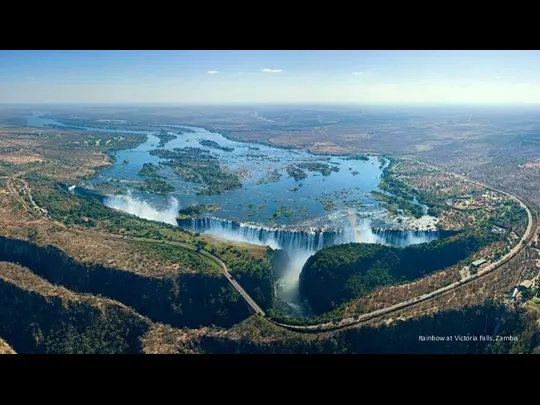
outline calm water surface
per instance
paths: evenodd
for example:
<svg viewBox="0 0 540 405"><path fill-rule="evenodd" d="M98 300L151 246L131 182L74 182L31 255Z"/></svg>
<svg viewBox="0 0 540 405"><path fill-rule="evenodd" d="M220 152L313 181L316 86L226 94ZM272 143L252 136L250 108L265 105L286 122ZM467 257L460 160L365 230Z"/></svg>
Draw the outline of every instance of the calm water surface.
<svg viewBox="0 0 540 405"><path fill-rule="evenodd" d="M160 149L172 150L176 148L195 147L210 151L225 166L233 170L241 170L244 174L242 188L219 195L203 196L195 195L201 185L183 181L181 177L173 173L169 167L160 164L160 173L176 190L170 195L177 199L180 208L196 203L217 204L223 208L212 215L223 219L269 225L307 226L312 224L348 222L347 215L343 210L348 209L372 218L382 217L385 212L377 201L369 193L376 189L382 173L378 157L369 157L369 161L346 160L339 157L322 157L303 151L275 148L270 146L249 144L229 140L217 133L210 132L202 128L164 124L169 127L192 129L194 133L173 134L177 137ZM47 125L63 126L95 132L122 133L145 133L148 137L146 142L133 149L115 152L116 160L113 166L103 171L90 182L94 184L110 181L129 182L143 180L137 174L145 162L157 164L164 160L150 154L151 150L158 149L159 140L155 131L129 131L100 128L68 126L56 121L42 117L37 113L28 118L28 125L40 127ZM338 167L339 171L326 176L305 170L307 178L296 181L287 174L286 166L300 162L320 162ZM158 209L170 205L170 197L166 197L133 191L132 195L145 200ZM200 140L213 140L221 146L235 148L230 152L199 145ZM259 184L274 169L282 175L278 182ZM321 199L334 203L335 208L327 211L321 203ZM280 207L283 214L278 218L271 218Z"/></svg>

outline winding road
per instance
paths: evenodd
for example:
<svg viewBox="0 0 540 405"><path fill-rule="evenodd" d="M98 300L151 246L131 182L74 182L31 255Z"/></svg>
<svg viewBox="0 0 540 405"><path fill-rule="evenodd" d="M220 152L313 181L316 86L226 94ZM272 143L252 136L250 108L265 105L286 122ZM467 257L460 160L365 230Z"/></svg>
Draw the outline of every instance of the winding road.
<svg viewBox="0 0 540 405"><path fill-rule="evenodd" d="M299 326L281 323L270 320L273 323L288 329L300 332L319 332L349 328L372 319L430 300L459 288L492 272L507 262L521 251L530 241L536 228L536 218L531 210L523 200L516 196L507 192L474 180L469 179L464 176L429 164L408 158L402 158L448 174L467 182L505 195L517 202L520 206L526 210L528 217L528 226L520 241L505 255L496 262L490 264L479 272L462 279L459 281L426 294L404 301L382 309L363 314L355 318L345 318L336 324L331 322L314 325Z"/></svg>
<svg viewBox="0 0 540 405"><path fill-rule="evenodd" d="M98 232L74 227L73 231L95 235L97 233L102 236L115 239L130 240L138 242L161 244L167 244L188 249L213 261L219 266L227 280L232 286L242 297L254 312L259 314L265 317L265 313L234 278L229 272L228 268L224 262L217 256L203 249L199 249L194 245L188 243L176 241L157 240L153 239L113 234L105 232ZM19 176L0 176L0 178L6 179L9 192L22 204L27 212L32 212L31 208L41 213L41 218L45 219L61 227L66 228L65 224L55 220L49 216L47 210L37 205L32 197L31 190L27 182ZM16 180L22 183L22 188L29 200L31 207L20 195L15 184Z"/></svg>
<svg viewBox="0 0 540 405"><path fill-rule="evenodd" d="M449 285L420 296L377 310L354 317L345 318L338 322L331 322L312 325L295 325L278 322L268 318L265 313L230 273L225 263L217 256L202 249L197 250L195 246L187 243L168 241L159 241L151 239L133 237L102 233L103 236L140 241L150 243L168 244L188 248L197 252L216 262L220 267L224 275L233 288L239 293L254 313L258 314L274 324L297 332L312 333L351 328L369 320L430 300L459 288L492 272L507 262L521 251L529 243L533 236L533 232L536 228L536 218L525 202L518 197L509 193L474 180L469 179L464 176L435 166L408 158L400 158L446 173L462 180L505 195L517 202L526 210L528 217L528 226L520 241L515 245L513 249L496 262L490 264L477 273L469 276ZM44 210L33 203L34 207L41 210L46 218L61 226L65 226L49 217ZM17 180L22 181L30 199L33 202L28 184L18 176ZM83 232L92 232L90 231L77 230ZM12 176L11 181L16 180Z"/></svg>

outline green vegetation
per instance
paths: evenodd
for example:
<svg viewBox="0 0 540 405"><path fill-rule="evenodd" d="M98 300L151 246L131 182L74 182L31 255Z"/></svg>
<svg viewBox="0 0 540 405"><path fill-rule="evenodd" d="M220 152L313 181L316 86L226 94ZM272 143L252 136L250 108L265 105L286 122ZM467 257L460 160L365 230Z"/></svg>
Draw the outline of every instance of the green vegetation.
<svg viewBox="0 0 540 405"><path fill-rule="evenodd" d="M150 151L150 154L169 160L163 163L173 168L173 171L184 178L184 180L197 183L206 184L206 187L197 192L198 195L214 195L237 189L243 187L238 174L225 167L222 167L216 157L210 154L208 150L204 150L199 148L188 147L186 148L175 148L174 151L159 149Z"/></svg>
<svg viewBox="0 0 540 405"><path fill-rule="evenodd" d="M175 190L173 186L168 183L164 180L155 178L147 179L141 184L136 187L142 191L146 192L160 195L164 196L167 195Z"/></svg>
<svg viewBox="0 0 540 405"><path fill-rule="evenodd" d="M54 119L74 128L77 127L90 127L130 132L128 131L155 131L157 130L167 132L176 132L177 134L188 133L194 133L194 130L187 128L182 128L180 129L176 127L165 125L154 125L150 123L122 120L102 120L94 119L78 118L63 116L60 114L55 114L48 116L53 119Z"/></svg>
<svg viewBox="0 0 540 405"><path fill-rule="evenodd" d="M289 176L294 178L295 181L299 181L304 179L308 177L304 170L301 169L293 165L289 165L285 168Z"/></svg>
<svg viewBox="0 0 540 405"><path fill-rule="evenodd" d="M95 228L97 238L100 232L158 240L180 242L200 246L196 249L165 243L140 242L130 241L128 245L136 244L135 249L150 258L155 257L156 265L163 271L170 268L170 279L154 278L128 271L122 271L100 265L87 266L73 262L54 247L42 248L23 241L3 241L0 250L0 260L16 261L24 264L53 283L60 284L78 291L104 295L123 302L155 320L177 326L230 325L244 319L249 313L243 300L228 284L217 264L203 253L197 255L197 249L220 249L222 244L204 236L200 237L174 226L146 220L108 208L100 203L99 198L82 197L68 193L66 187L30 172L27 178L34 199L38 205L48 210L50 217L71 227ZM264 254L253 256L250 249L234 247L237 254L225 254L222 258L230 268L232 262L238 268L238 274L245 273L255 297L260 290L264 300L272 301L273 284L263 280L271 278L271 270L262 274L267 259ZM102 246L107 247L106 238Z"/></svg>
<svg viewBox="0 0 540 405"><path fill-rule="evenodd" d="M134 148L147 140L147 134L137 134L133 133L117 134L101 132L94 132L90 130L86 131L78 129L72 131L59 133L51 132L44 133L39 137L47 141L48 152L55 154L61 151L85 148L90 148L97 150L112 152ZM49 126L60 131L65 131L66 127L61 127Z"/></svg>
<svg viewBox="0 0 540 405"><path fill-rule="evenodd" d="M300 168L305 169L311 172L318 172L324 176L329 176L333 172L338 172L340 171L339 167L328 165L330 164L315 162L302 162L295 165Z"/></svg>
<svg viewBox="0 0 540 405"><path fill-rule="evenodd" d="M78 226L86 228L94 228L99 231L140 238L185 243L192 245L198 245L206 250L210 251L216 247L203 242L191 232L169 224L147 220L119 211L110 208L102 204L98 198L82 197L70 193L62 186L54 183L32 173L29 182L32 188L34 201L41 207L45 208L53 219L71 226ZM218 205L202 205L183 208L180 213L200 212L220 209ZM167 248L153 250L157 255L166 260L172 258ZM247 257L245 252L238 250L243 257ZM199 270L204 272L206 267L202 266ZM227 255L222 259L227 262ZM252 261L248 257L246 261Z"/></svg>
<svg viewBox="0 0 540 405"><path fill-rule="evenodd" d="M271 324L260 317L252 317L238 325L228 335L216 334L201 341L202 349L209 353L234 353L257 354L261 353L292 354L304 353L309 354L432 354L534 353L540 353L540 342L537 337L538 332L537 317L527 311L512 311L506 314L499 336L514 336L516 340L495 342L489 351L490 341L478 337L487 335L486 331L493 331L501 314L506 310L503 305L486 300L482 305L469 306L450 311L445 311L381 325L366 325L362 327L322 334L301 334L288 331ZM419 340L418 336L470 336L478 339L428 342ZM266 311L270 314L274 311Z"/></svg>
<svg viewBox="0 0 540 405"><path fill-rule="evenodd" d="M211 158L215 159L215 157L210 154L210 151L199 148L193 147L187 147L183 148L176 148L173 150L168 150L158 149L148 152L152 155L158 156L163 159L180 160L191 161L196 162L203 159Z"/></svg>
<svg viewBox="0 0 540 405"><path fill-rule="evenodd" d="M19 151L21 148L14 146L10 145L8 146L4 146L0 147L0 154L7 154Z"/></svg>
<svg viewBox="0 0 540 405"><path fill-rule="evenodd" d="M528 217L525 209L520 206L517 202L512 200L503 202L489 217L488 220L489 224L503 228L508 230L512 230L519 234L523 233L527 227Z"/></svg>
<svg viewBox="0 0 540 405"><path fill-rule="evenodd" d="M220 145L216 142L211 140L201 140L200 139L199 144L203 146L221 150L226 152L230 152L234 151L234 148L230 147L225 147Z"/></svg>
<svg viewBox="0 0 540 405"><path fill-rule="evenodd" d="M267 315L270 319L274 321L291 325L305 326L322 324L332 322L337 322L342 319L343 315L343 310L339 308L331 311L320 314L310 317L297 318L289 316L281 312L274 307L267 310Z"/></svg>
<svg viewBox="0 0 540 405"><path fill-rule="evenodd" d="M362 244L352 243L324 248L308 259L300 275L300 291L317 314L336 309L343 303L366 295L379 286L417 279L437 270L441 270L462 261L491 241L494 236L487 235L483 236L463 232L463 233L440 240L402 248L396 248L378 244Z"/></svg>
<svg viewBox="0 0 540 405"><path fill-rule="evenodd" d="M343 159L346 160L354 160L367 161L370 159L367 156L363 155L351 155L353 156L348 156Z"/></svg>
<svg viewBox="0 0 540 405"><path fill-rule="evenodd" d="M393 172L392 169L395 163L391 161L391 163L383 172L379 186L380 189L394 195L399 197L407 201L413 201L416 195L417 195L417 191L402 180L396 177Z"/></svg>
<svg viewBox="0 0 540 405"><path fill-rule="evenodd" d="M386 197L383 197L388 204L401 209L416 217L421 216L419 209L413 206L415 201L428 206L427 214L433 216L438 216L440 213L448 208L444 202L444 198L428 192L418 190L410 186L396 175L394 168L399 164L399 160L394 159L389 161L389 165L384 168L379 185L380 189L395 197L399 197L399 199L393 198L387 200Z"/></svg>
<svg viewBox="0 0 540 405"><path fill-rule="evenodd" d="M331 211L335 209L336 207L336 205L334 201L333 200L321 198L320 201L321 204L326 211Z"/></svg>
<svg viewBox="0 0 540 405"><path fill-rule="evenodd" d="M396 214L399 209L403 210L406 214L414 216L416 218L421 218L424 214L424 209L423 207L408 200L392 195L385 194L374 190L371 194L378 200L383 201L387 203L385 207L388 210L392 213Z"/></svg>
<svg viewBox="0 0 540 405"><path fill-rule="evenodd" d="M162 130L157 134L155 135L160 141L158 145L159 148L164 147L167 143L176 138L176 135L168 134L167 131L163 130Z"/></svg>
<svg viewBox="0 0 540 405"><path fill-rule="evenodd" d="M144 163L142 168L137 174L140 176L152 177L156 178L163 177L159 175L159 168L155 165L152 163Z"/></svg>
<svg viewBox="0 0 540 405"><path fill-rule="evenodd" d="M162 259L174 263L180 263L184 266L202 273L219 273L221 269L219 265L213 260L205 256L199 254L195 251L181 246L174 246L167 244L161 244L140 242L138 245L142 252L148 253L150 257L155 256L156 259Z"/></svg>
<svg viewBox="0 0 540 405"><path fill-rule="evenodd" d="M271 253L255 260L251 257L247 256L240 251L231 246L215 252L223 259L229 268L232 275L242 286L253 299L265 310L272 307L274 300L274 277L270 261Z"/></svg>
<svg viewBox="0 0 540 405"><path fill-rule="evenodd" d="M260 178L257 183L258 185L262 184L273 183L277 182L281 179L282 175L277 169L275 169L269 173L268 176Z"/></svg>
<svg viewBox="0 0 540 405"><path fill-rule="evenodd" d="M9 336L19 354L106 354L129 353L133 354L141 352L141 338L150 326L150 322L127 308L115 302L94 297L90 295L76 294L52 285L32 274L27 269L2 262L3 271L8 265L17 270L17 276L7 277L0 273L0 335Z"/></svg>
<svg viewBox="0 0 540 405"><path fill-rule="evenodd" d="M524 209L516 202L512 200L507 200L499 204L496 209L488 213L482 210L480 211L475 221L471 223L471 227L480 231L487 232L495 226L503 229L507 231L512 231L521 236L525 232L528 222L528 217L525 209Z"/></svg>
<svg viewBox="0 0 540 405"><path fill-rule="evenodd" d="M192 129L188 128L182 128L182 129L176 132L179 135L186 133L195 133L196 131Z"/></svg>
<svg viewBox="0 0 540 405"><path fill-rule="evenodd" d="M27 179L32 189L32 196L37 205L46 209L53 219L71 226L80 226L86 228L94 228L109 233L160 240L183 241L190 241L191 233L172 225L146 220L108 207L102 204L98 195L94 198L75 195L69 192L62 186L35 174L28 174Z"/></svg>
<svg viewBox="0 0 540 405"><path fill-rule="evenodd" d="M93 183L93 190L99 193L107 195L124 195L128 193L129 189L126 183L121 182L112 180L108 181L97 183Z"/></svg>
<svg viewBox="0 0 540 405"><path fill-rule="evenodd" d="M261 154L259 154L249 153L245 155L248 159L252 159L255 160L260 159L264 160L271 161L267 155Z"/></svg>
<svg viewBox="0 0 540 405"><path fill-rule="evenodd" d="M203 181L201 175L193 171L189 168L185 167L173 167L173 172L178 175L182 177L184 181L195 183L203 183Z"/></svg>
<svg viewBox="0 0 540 405"><path fill-rule="evenodd" d="M177 217L180 219L184 219L191 218L197 216L206 212L213 212L222 208L216 204L211 205L201 204L196 204L180 209Z"/></svg>
<svg viewBox="0 0 540 405"><path fill-rule="evenodd" d="M286 213L290 212L285 210L287 210L287 207L284 206L280 206L272 216L270 219L276 219L280 217L284 212L288 212ZM292 213L286 216L289 216L293 213L291 212Z"/></svg>
<svg viewBox="0 0 540 405"><path fill-rule="evenodd" d="M171 268L167 276L154 277L129 271L121 271L110 265L80 263L53 246L39 246L23 240L16 240L0 237L0 260L18 263L29 268L33 273L42 277L52 284L60 285L74 291L107 297L121 302L157 322L167 323L176 327L198 327L202 325L213 325L230 326L245 318L250 313L239 295L234 291L220 272L187 272ZM166 256L175 254L165 251ZM161 254L156 248L155 253Z"/></svg>

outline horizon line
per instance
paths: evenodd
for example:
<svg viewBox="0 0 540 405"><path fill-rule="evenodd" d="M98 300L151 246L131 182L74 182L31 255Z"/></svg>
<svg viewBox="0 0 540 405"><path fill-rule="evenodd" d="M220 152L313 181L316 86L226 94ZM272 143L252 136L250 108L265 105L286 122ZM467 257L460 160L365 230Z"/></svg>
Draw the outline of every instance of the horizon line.
<svg viewBox="0 0 540 405"><path fill-rule="evenodd" d="M501 101L479 102L459 102L455 101L451 102L442 102L444 101L432 102L427 101L421 102L399 102L395 101L391 102L359 101L241 101L219 102L150 102L136 101L114 102L101 101L89 102L76 101L64 102L58 102L54 101L50 102L20 101L14 102L0 102L0 106L34 106L38 105L57 106L68 106L72 105L83 106L94 106L98 105L107 106L210 106L249 105L349 105L377 106L381 105L392 106L453 106L460 105L467 106L471 105L476 106L493 106L491 105L502 106L540 105L540 101L517 101L507 102Z"/></svg>

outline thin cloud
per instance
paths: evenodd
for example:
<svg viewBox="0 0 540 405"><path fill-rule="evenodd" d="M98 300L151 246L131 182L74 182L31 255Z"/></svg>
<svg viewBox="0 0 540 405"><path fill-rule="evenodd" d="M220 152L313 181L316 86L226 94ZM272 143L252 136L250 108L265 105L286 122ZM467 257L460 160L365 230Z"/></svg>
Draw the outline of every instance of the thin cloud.
<svg viewBox="0 0 540 405"><path fill-rule="evenodd" d="M495 79L500 79L503 77L501 76L496 76Z"/></svg>
<svg viewBox="0 0 540 405"><path fill-rule="evenodd" d="M384 87L395 87L395 84L383 84Z"/></svg>
<svg viewBox="0 0 540 405"><path fill-rule="evenodd" d="M266 69L261 69L262 72L269 73L276 73L283 72L283 70L281 69L272 69L264 68Z"/></svg>
<svg viewBox="0 0 540 405"><path fill-rule="evenodd" d="M356 75L362 75L365 73L363 72L354 72L351 74Z"/></svg>
<svg viewBox="0 0 540 405"><path fill-rule="evenodd" d="M218 73L218 71L212 70L211 70L207 72L209 73L207 74L213 75Z"/></svg>

